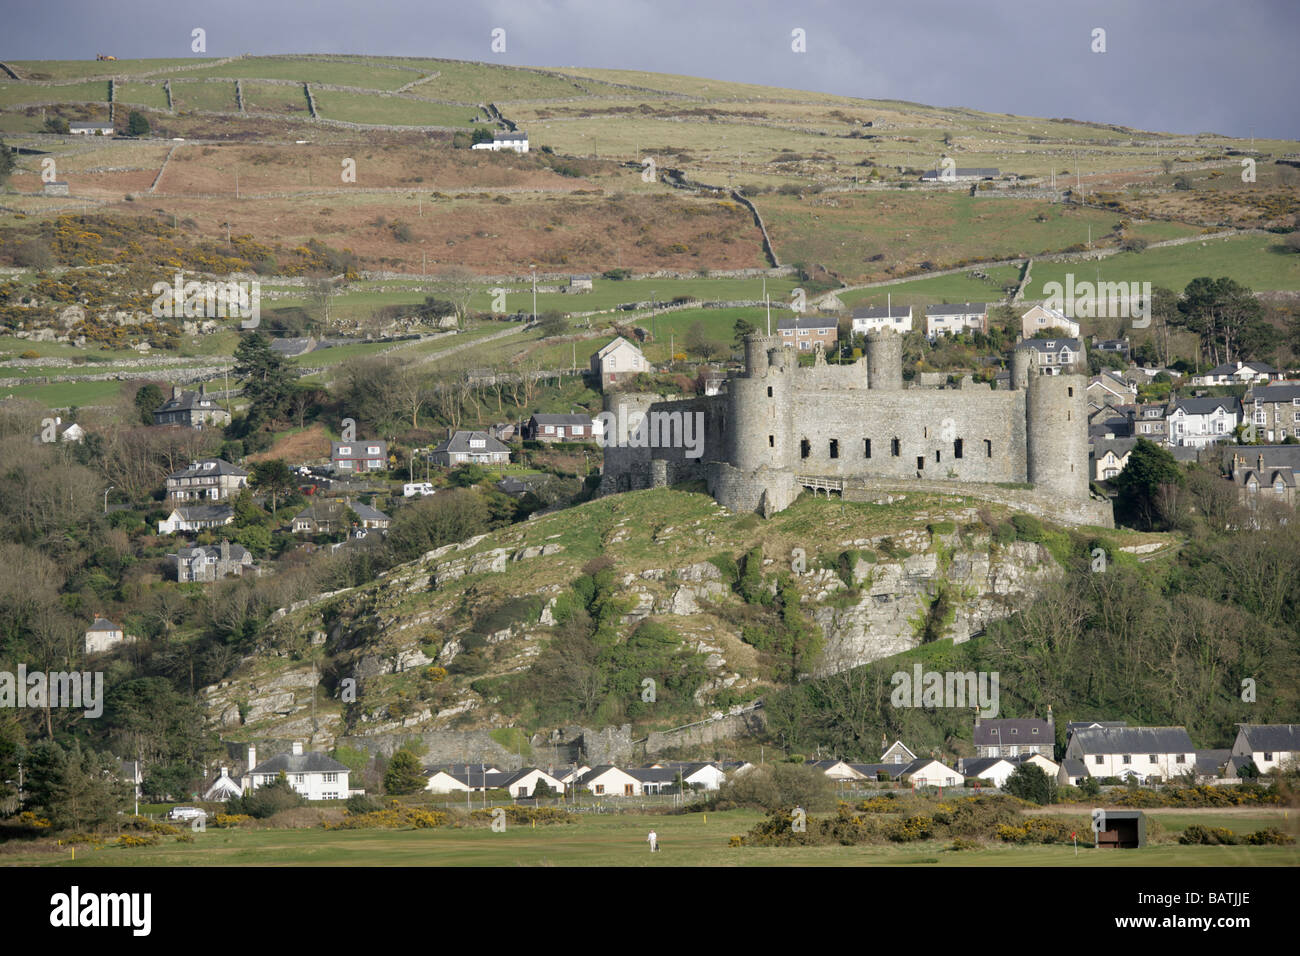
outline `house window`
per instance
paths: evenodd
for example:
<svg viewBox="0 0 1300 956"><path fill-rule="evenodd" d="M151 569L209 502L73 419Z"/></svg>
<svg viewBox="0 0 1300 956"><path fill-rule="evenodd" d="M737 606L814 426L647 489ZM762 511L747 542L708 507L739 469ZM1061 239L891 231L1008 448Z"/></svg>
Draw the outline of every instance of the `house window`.
<svg viewBox="0 0 1300 956"><path fill-rule="evenodd" d="M1148 755L1148 761L1153 764L1157 763L1157 755L1153 754Z"/></svg>
<svg viewBox="0 0 1300 956"><path fill-rule="evenodd" d="M1018 735L1018 728L1011 728L1009 732L1013 735Z"/></svg>
<svg viewBox="0 0 1300 956"><path fill-rule="evenodd" d="M1265 752L1263 760L1268 761L1273 761L1273 756L1272 752Z"/></svg>
<svg viewBox="0 0 1300 956"><path fill-rule="evenodd" d="M1102 765L1104 761L1102 755L1096 755L1094 758L1095 765Z"/></svg>
<svg viewBox="0 0 1300 956"><path fill-rule="evenodd" d="M324 776L323 782L328 783L334 783L338 782L338 773L325 773Z"/></svg>
<svg viewBox="0 0 1300 956"><path fill-rule="evenodd" d="M839 455L839 444L838 439L831 438L829 442L829 457L832 459L838 459Z"/></svg>
<svg viewBox="0 0 1300 956"><path fill-rule="evenodd" d="M1071 387L1067 387L1067 397L1073 397L1073 388Z"/></svg>
<svg viewBox="0 0 1300 956"><path fill-rule="evenodd" d="M1035 735L1039 733L1039 729L1037 728L1032 728L1031 732Z"/></svg>
<svg viewBox="0 0 1300 956"><path fill-rule="evenodd" d="M1176 764L1184 764L1186 756L1185 754L1176 754Z"/></svg>
<svg viewBox="0 0 1300 956"><path fill-rule="evenodd" d="M624 784L624 796L630 796L634 795L634 784Z"/></svg>
<svg viewBox="0 0 1300 956"><path fill-rule="evenodd" d="M940 450L935 450L935 459L936 463L941 462L941 454Z"/></svg>
<svg viewBox="0 0 1300 956"><path fill-rule="evenodd" d="M868 439L864 439L864 458L871 458L871 441L868 437Z"/></svg>
<svg viewBox="0 0 1300 956"><path fill-rule="evenodd" d="M1131 764L1131 755L1122 755L1122 763L1126 765Z"/></svg>
<svg viewBox="0 0 1300 956"><path fill-rule="evenodd" d="M598 784L594 787L596 795L602 795L605 793L605 789L604 785Z"/></svg>
<svg viewBox="0 0 1300 956"><path fill-rule="evenodd" d="M350 446L341 446L338 450L338 456L345 456L351 454L351 450Z"/></svg>
<svg viewBox="0 0 1300 956"><path fill-rule="evenodd" d="M305 774L295 774L293 782L296 784L303 784L305 781Z"/></svg>

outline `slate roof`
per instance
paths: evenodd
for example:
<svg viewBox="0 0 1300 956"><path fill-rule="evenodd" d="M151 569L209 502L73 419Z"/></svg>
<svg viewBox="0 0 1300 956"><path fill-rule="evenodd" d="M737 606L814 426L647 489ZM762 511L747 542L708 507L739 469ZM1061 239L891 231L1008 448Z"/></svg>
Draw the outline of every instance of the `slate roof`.
<svg viewBox="0 0 1300 956"><path fill-rule="evenodd" d="M891 307L862 307L854 309L850 313L852 318L859 319L906 318L910 316L912 311L911 307L901 307L891 311Z"/></svg>
<svg viewBox="0 0 1300 956"><path fill-rule="evenodd" d="M159 414L178 411L191 411L199 409L213 409L224 411L213 396L196 391L182 391L180 396L167 399L163 404L154 410L154 414Z"/></svg>
<svg viewBox="0 0 1300 956"><path fill-rule="evenodd" d="M1282 402L1291 403L1296 399L1300 399L1300 384L1290 383L1283 384L1272 384L1265 386L1257 386L1247 392L1247 399L1253 402L1262 403Z"/></svg>
<svg viewBox="0 0 1300 956"><path fill-rule="evenodd" d="M493 131L493 139L498 142L503 141L526 140L528 135L522 131Z"/></svg>
<svg viewBox="0 0 1300 956"><path fill-rule="evenodd" d="M91 631L102 631L115 632L122 629L117 625L105 618L97 616L94 622L88 630Z"/></svg>
<svg viewBox="0 0 1300 956"><path fill-rule="evenodd" d="M1201 374L1212 376L1233 375L1238 372L1238 366L1236 362L1224 363L1207 372ZM1241 368L1251 370L1257 373L1276 374L1278 370L1264 363L1255 361L1241 362Z"/></svg>
<svg viewBox="0 0 1300 956"><path fill-rule="evenodd" d="M177 551L178 560L183 561L191 559L196 555L201 554L219 559L221 555L221 545L210 545L208 546L182 547ZM238 544L233 543L229 544L229 556L232 561L242 563L244 556L251 554L244 547Z"/></svg>
<svg viewBox="0 0 1300 956"><path fill-rule="evenodd" d="M278 354L290 357L308 353L315 349L317 342L313 337L295 337L293 338L281 338L273 339L270 344L271 349Z"/></svg>
<svg viewBox="0 0 1300 956"><path fill-rule="evenodd" d="M1247 743L1253 751L1284 752L1300 752L1300 724L1283 724L1263 725L1239 724L1239 730L1245 734Z"/></svg>
<svg viewBox="0 0 1300 956"><path fill-rule="evenodd" d="M892 779L896 779L913 764L911 763L905 764L883 763L871 763L869 764L849 764L853 769L870 779L876 779L879 773L883 771Z"/></svg>
<svg viewBox="0 0 1300 956"><path fill-rule="evenodd" d="M435 447L434 452L469 453L481 454L503 452L509 453L509 448L498 440L481 431L456 431L450 439L445 439ZM485 444L481 447L470 448L470 439L482 439Z"/></svg>
<svg viewBox="0 0 1300 956"><path fill-rule="evenodd" d="M1290 468L1294 471L1300 471L1300 445L1268 445L1240 446L1230 445L1223 448L1223 462L1225 469L1231 465L1234 454L1240 455L1246 459L1246 465L1257 469L1259 456L1263 455L1265 468Z"/></svg>
<svg viewBox="0 0 1300 956"><path fill-rule="evenodd" d="M974 743L978 746L1008 746L1046 742L1050 745L1054 742L1053 730L1046 720L1031 718L1010 718L1008 719L982 720L974 729Z"/></svg>
<svg viewBox="0 0 1300 956"><path fill-rule="evenodd" d="M643 783L675 784L679 771L672 768L636 768L625 771L631 776Z"/></svg>
<svg viewBox="0 0 1300 956"><path fill-rule="evenodd" d="M1096 460L1104 457L1108 451L1113 451L1117 457L1123 458L1134 448L1137 442L1137 438L1126 438L1106 439L1102 438L1093 442L1093 453Z"/></svg>
<svg viewBox="0 0 1300 956"><path fill-rule="evenodd" d="M387 515L371 506L359 502L351 505L352 510L363 520L378 521L386 521L391 520Z"/></svg>
<svg viewBox="0 0 1300 956"><path fill-rule="evenodd" d="M1078 338L1034 338L1024 340L1018 344L1016 348L1030 348L1042 353L1056 353L1067 347L1073 352L1078 353L1082 351L1081 343ZM1049 342L1054 344L1049 348Z"/></svg>
<svg viewBox="0 0 1300 956"><path fill-rule="evenodd" d="M1241 414L1242 410L1240 401L1234 395L1224 397L1206 397L1181 399L1174 401L1169 411L1171 415L1180 410L1189 415L1203 415L1213 413L1216 409L1221 407L1230 413Z"/></svg>
<svg viewBox="0 0 1300 956"><path fill-rule="evenodd" d="M966 777L979 777L990 768L1001 762L1011 763L1006 758L998 757L984 757L982 758L970 758L959 762L958 770Z"/></svg>
<svg viewBox="0 0 1300 956"><path fill-rule="evenodd" d="M1217 776L1222 768L1230 761L1232 754L1230 749L1213 749L1209 750L1198 750L1195 754L1195 765L1197 773Z"/></svg>
<svg viewBox="0 0 1300 956"><path fill-rule="evenodd" d="M1072 740L1085 754L1180 753L1194 753L1195 749L1184 727L1124 727L1079 730L1073 736Z"/></svg>
<svg viewBox="0 0 1300 956"><path fill-rule="evenodd" d="M799 317L787 319L781 319L778 323L778 330L817 330L836 329L838 320L832 316L811 316L809 317Z"/></svg>
<svg viewBox="0 0 1300 956"><path fill-rule="evenodd" d="M627 345L631 347L639 353L641 350L633 343L622 336L618 336L597 351L596 358L603 358L621 344Z"/></svg>
<svg viewBox="0 0 1300 956"><path fill-rule="evenodd" d="M1246 468L1238 469L1234 474L1234 480L1244 485L1249 484L1252 478L1261 486L1273 487L1277 481L1281 481L1284 487L1296 487L1293 470L1289 468L1270 468L1266 466L1262 472L1255 468Z"/></svg>
<svg viewBox="0 0 1300 956"><path fill-rule="evenodd" d="M985 314L987 310L987 303L966 303L964 304L940 304L928 306L924 309L927 315L954 315Z"/></svg>
<svg viewBox="0 0 1300 956"><path fill-rule="evenodd" d="M540 413L532 415L530 420L541 425L589 425L593 422L590 414L560 414Z"/></svg>
<svg viewBox="0 0 1300 956"><path fill-rule="evenodd" d="M1069 778L1080 778L1089 776L1086 767L1082 759L1066 757L1059 763Z"/></svg>
<svg viewBox="0 0 1300 956"><path fill-rule="evenodd" d="M322 753L316 752L295 755L291 753L278 755L260 763L249 772L256 774L295 773L340 772L350 772L350 768Z"/></svg>
<svg viewBox="0 0 1300 956"><path fill-rule="evenodd" d="M218 476L247 477L249 473L245 470L222 459L202 459L186 468L167 476L168 480L178 480L197 477Z"/></svg>
<svg viewBox="0 0 1300 956"><path fill-rule="evenodd" d="M223 522L233 517L233 509L227 505L197 505L173 508L172 512L180 515L181 519L188 522L199 521L219 521Z"/></svg>

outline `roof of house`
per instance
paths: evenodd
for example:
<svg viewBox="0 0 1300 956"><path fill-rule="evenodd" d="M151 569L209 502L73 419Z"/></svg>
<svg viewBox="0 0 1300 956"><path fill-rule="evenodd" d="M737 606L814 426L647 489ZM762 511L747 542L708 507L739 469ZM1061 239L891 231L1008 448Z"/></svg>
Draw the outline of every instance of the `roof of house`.
<svg viewBox="0 0 1300 956"><path fill-rule="evenodd" d="M91 122L79 121L81 122L73 122L69 123L69 128L74 129L85 129L112 128L113 124L107 121Z"/></svg>
<svg viewBox="0 0 1300 956"><path fill-rule="evenodd" d="M1075 778L1086 777L1088 774L1085 763L1080 759L1066 757L1059 763L1068 777Z"/></svg>
<svg viewBox="0 0 1300 956"><path fill-rule="evenodd" d="M1232 463L1234 455L1241 455L1247 465L1258 468L1259 456L1263 456L1265 468L1290 468L1294 471L1300 470L1300 445L1266 445L1242 446L1230 445L1223 448L1223 461L1225 468Z"/></svg>
<svg viewBox="0 0 1300 956"><path fill-rule="evenodd" d="M1290 403L1300 398L1300 384L1288 382L1257 386L1248 391L1246 399L1258 403L1286 402Z"/></svg>
<svg viewBox="0 0 1300 956"><path fill-rule="evenodd" d="M977 314L982 315L987 312L987 303L977 302L979 303L951 304L938 304L925 307L926 315L960 315Z"/></svg>
<svg viewBox="0 0 1300 956"><path fill-rule="evenodd" d="M836 329L838 320L833 316L804 316L786 319L781 319L778 323L778 330L797 330L804 329L813 330Z"/></svg>
<svg viewBox="0 0 1300 956"><path fill-rule="evenodd" d="M434 449L435 453L441 452L460 453L488 453L509 452L509 448L498 440L482 431L457 431L448 439L443 440ZM483 440L483 447L471 447L470 440Z"/></svg>
<svg viewBox="0 0 1300 956"><path fill-rule="evenodd" d="M1232 754L1231 749L1213 749L1209 750L1199 750L1195 752L1195 765L1197 773L1206 774L1217 774L1230 761Z"/></svg>
<svg viewBox="0 0 1300 956"><path fill-rule="evenodd" d="M1239 731L1245 735L1248 746L1254 751L1271 751L1300 752L1300 724L1268 724L1264 725L1248 724L1238 724Z"/></svg>
<svg viewBox="0 0 1300 956"><path fill-rule="evenodd" d="M1036 304L1029 309L1020 317L1023 319L1031 313L1038 310L1047 314L1050 318L1063 322L1061 323L1077 324L1060 310L1045 304Z"/></svg>
<svg viewBox="0 0 1300 956"><path fill-rule="evenodd" d="M204 408L214 408L219 411L223 411L214 398L199 391L182 391L179 397L168 398L163 404L153 411L157 414L179 411L187 411Z"/></svg>
<svg viewBox="0 0 1300 956"><path fill-rule="evenodd" d="M1057 352L1067 349L1073 352L1081 352L1081 344L1078 338L1031 338L1018 343L1017 348L1031 348L1042 353Z"/></svg>
<svg viewBox="0 0 1300 956"><path fill-rule="evenodd" d="M1265 363L1254 361L1240 363L1234 362L1223 363L1203 375L1212 376L1233 375L1241 369L1247 369L1256 373L1277 374L1278 370Z"/></svg>
<svg viewBox="0 0 1300 956"><path fill-rule="evenodd" d="M369 505L359 502L351 505L352 510L363 520L374 521L386 521L391 520L387 515Z"/></svg>
<svg viewBox="0 0 1300 956"><path fill-rule="evenodd" d="M938 764L946 769L951 770L955 773L958 773L954 768L950 768L937 758L925 757L919 758L903 768L898 776L905 776L910 775L923 769L930 764Z"/></svg>
<svg viewBox="0 0 1300 956"><path fill-rule="evenodd" d="M1122 438L1108 439L1103 438L1093 441L1093 458L1102 459L1108 452L1112 452L1121 459L1127 456L1135 446L1138 439L1134 438Z"/></svg>
<svg viewBox="0 0 1300 956"><path fill-rule="evenodd" d="M640 349L633 343L621 336L617 337L597 351L596 357L602 358L621 345L625 345L630 347L640 353Z"/></svg>
<svg viewBox="0 0 1300 956"><path fill-rule="evenodd" d="M425 775L428 776L441 771L452 775L457 774L465 774L471 772L478 774L483 772L485 767L487 772L498 772L498 768L491 763L483 764L452 763L433 766L425 770Z"/></svg>
<svg viewBox="0 0 1300 956"><path fill-rule="evenodd" d="M911 306L904 307L900 306L898 310L891 307L862 307L853 309L850 314L853 319L880 319L907 318L911 316L912 310Z"/></svg>
<svg viewBox="0 0 1300 956"><path fill-rule="evenodd" d="M97 616L92 625L87 629L90 631L102 631L115 632L121 630L119 626L105 618Z"/></svg>
<svg viewBox="0 0 1300 956"><path fill-rule="evenodd" d="M1082 729L1073 734L1072 739L1084 753L1093 754L1168 753L1193 753L1195 749L1185 728L1178 726L1161 727L1133 727Z"/></svg>
<svg viewBox="0 0 1300 956"><path fill-rule="evenodd" d="M1184 414L1193 415L1199 415L1212 414L1217 408L1222 408L1231 413L1241 414L1241 402L1234 396L1224 396L1222 397L1204 397L1179 399L1174 401L1170 410L1171 415L1181 410Z"/></svg>
<svg viewBox="0 0 1300 956"><path fill-rule="evenodd" d="M1023 742L1035 740L1053 740L1052 726L1045 719L1027 718L1003 718L1005 719L982 720L974 727L974 743L978 746L1018 745Z"/></svg>
<svg viewBox="0 0 1300 956"><path fill-rule="evenodd" d="M1042 753L1022 753L1017 755L1002 758L1017 766L1026 762L1032 762L1036 760L1046 760L1054 765L1060 765L1050 755Z"/></svg>
<svg viewBox="0 0 1300 956"><path fill-rule="evenodd" d="M167 480L178 480L197 477L212 476L222 476L247 477L249 473L243 469L223 459L202 459L186 468L167 476Z"/></svg>
<svg viewBox="0 0 1300 956"><path fill-rule="evenodd" d="M318 751L299 754L286 753L278 755L260 763L249 772L256 774L295 773L336 772L350 773L350 769L345 765Z"/></svg>
<svg viewBox="0 0 1300 956"><path fill-rule="evenodd" d="M593 422L590 414L561 414L539 413L531 416L529 420L541 425L589 425Z"/></svg>
<svg viewBox="0 0 1300 956"><path fill-rule="evenodd" d="M272 340L270 344L271 349L279 354L287 356L296 356L310 352L316 347L317 341L312 337L293 337L289 338L277 338Z"/></svg>
<svg viewBox="0 0 1300 956"><path fill-rule="evenodd" d="M225 521L233 517L233 509L228 505L193 505L174 508L171 514L180 516L181 520L189 522L200 521Z"/></svg>
<svg viewBox="0 0 1300 956"><path fill-rule="evenodd" d="M972 758L959 761L959 770L965 777L978 777L997 764L1003 762L1011 762L1001 757L984 757L980 758Z"/></svg>
<svg viewBox="0 0 1300 956"><path fill-rule="evenodd" d="M635 768L625 771L631 776L643 783L652 783L671 784L675 783L680 771L672 768Z"/></svg>
<svg viewBox="0 0 1300 956"><path fill-rule="evenodd" d="M221 545L208 545L206 546L184 547L179 548L177 553L178 559L184 561L200 555L219 558L221 554ZM246 556L251 559L251 553L241 545L232 543L229 546L229 555L232 560L242 563Z"/></svg>
<svg viewBox="0 0 1300 956"><path fill-rule="evenodd" d="M1263 471L1253 468L1243 468L1235 471L1233 477L1234 481L1244 484L1249 484L1253 481L1260 485L1274 486L1280 481L1284 487L1295 487L1295 477L1292 468L1272 468L1266 467Z"/></svg>
<svg viewBox="0 0 1300 956"><path fill-rule="evenodd" d="M582 784L593 780L611 771L613 771L627 775L627 771L612 764L602 764L592 768L578 778L577 783Z"/></svg>
<svg viewBox="0 0 1300 956"><path fill-rule="evenodd" d="M493 131L493 137L494 141L501 141L526 140L528 135L520 129L515 131Z"/></svg>
<svg viewBox="0 0 1300 956"><path fill-rule="evenodd" d="M895 779L913 763L909 761L907 764L897 763L856 763L848 765L865 777L875 779L881 771Z"/></svg>

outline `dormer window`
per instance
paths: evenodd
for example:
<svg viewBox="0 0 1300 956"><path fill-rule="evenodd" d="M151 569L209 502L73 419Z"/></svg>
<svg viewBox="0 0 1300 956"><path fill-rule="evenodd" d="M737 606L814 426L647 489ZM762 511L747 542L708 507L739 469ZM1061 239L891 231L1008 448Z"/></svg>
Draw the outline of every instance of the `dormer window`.
<svg viewBox="0 0 1300 956"><path fill-rule="evenodd" d="M350 446L340 446L337 453L341 456L346 456L351 455L352 451Z"/></svg>

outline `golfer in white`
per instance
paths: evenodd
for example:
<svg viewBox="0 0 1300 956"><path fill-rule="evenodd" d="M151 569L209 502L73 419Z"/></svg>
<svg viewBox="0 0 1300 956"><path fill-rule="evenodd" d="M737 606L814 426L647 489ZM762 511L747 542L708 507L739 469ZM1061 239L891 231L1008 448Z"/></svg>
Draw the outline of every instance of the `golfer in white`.
<svg viewBox="0 0 1300 956"><path fill-rule="evenodd" d="M657 852L657 835L655 831L651 830L648 835L647 839L649 843L651 852Z"/></svg>

